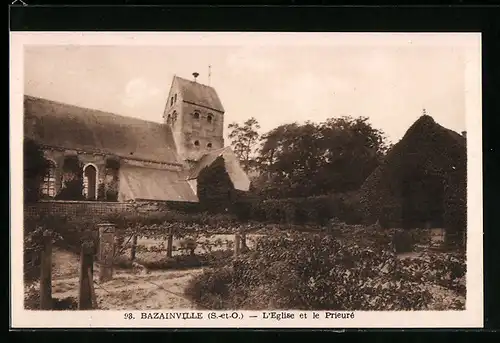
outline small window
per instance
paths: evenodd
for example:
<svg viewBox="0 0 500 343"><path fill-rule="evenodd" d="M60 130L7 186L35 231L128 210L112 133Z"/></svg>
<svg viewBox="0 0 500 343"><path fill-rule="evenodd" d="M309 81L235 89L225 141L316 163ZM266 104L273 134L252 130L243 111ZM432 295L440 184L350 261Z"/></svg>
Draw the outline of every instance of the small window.
<svg viewBox="0 0 500 343"><path fill-rule="evenodd" d="M208 149L212 148L212 143L208 143L207 146L207 148L210 148Z"/></svg>
<svg viewBox="0 0 500 343"><path fill-rule="evenodd" d="M198 140L197 139L194 143L195 146L199 146L200 144Z"/></svg>
<svg viewBox="0 0 500 343"><path fill-rule="evenodd" d="M177 94L174 94L174 103L178 102L177 101Z"/></svg>
<svg viewBox="0 0 500 343"><path fill-rule="evenodd" d="M198 112L194 112L193 116L195 120L196 119L199 119L200 118L200 114Z"/></svg>
<svg viewBox="0 0 500 343"><path fill-rule="evenodd" d="M213 118L212 114L208 114L207 118L207 122L210 123L212 123Z"/></svg>
<svg viewBox="0 0 500 343"><path fill-rule="evenodd" d="M172 106L174 101L174 97L171 97L171 104L170 105Z"/></svg>

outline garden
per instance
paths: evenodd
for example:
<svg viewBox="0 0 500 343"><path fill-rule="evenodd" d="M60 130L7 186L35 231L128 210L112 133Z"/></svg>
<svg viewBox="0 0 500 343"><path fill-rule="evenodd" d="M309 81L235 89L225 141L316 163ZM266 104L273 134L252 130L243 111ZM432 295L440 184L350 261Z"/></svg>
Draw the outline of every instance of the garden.
<svg viewBox="0 0 500 343"><path fill-rule="evenodd" d="M186 294L205 307L216 309L234 309L257 310L273 309L290 310L359 310L367 311L408 310L465 310L465 275L466 267L464 255L458 252L433 251L426 248L422 238L412 237L394 240L398 235L397 231L370 227L344 225L334 228L328 232L307 233L301 232L278 232L273 235L259 238L254 249L220 267L208 269L192 280L186 289ZM405 245L409 240L414 247L412 252L399 253L395 250L399 244Z"/></svg>
<svg viewBox="0 0 500 343"><path fill-rule="evenodd" d="M278 220L272 222L242 221L236 216L225 214L186 214L173 212L141 214L132 213L106 217L106 221L113 222L117 228L115 256L115 277L103 285L95 284L100 309L154 309L183 307L206 309L240 309L249 310L272 309L331 310L465 310L465 282L466 264L464 252L459 249L433 249L428 230L399 230L383 228L378 225L349 224L333 219L322 225L311 222L296 224ZM86 240L97 240L89 228L96 227L98 219L74 219L58 215L31 218L25 222L25 254L26 308L37 308L37 279L40 270L34 257L38 254L41 231L51 227L55 246L53 292L55 308L75 309L78 285L79 247ZM245 244L239 255L235 257L234 233L243 234ZM171 253L167 253L170 233L173 237Z"/></svg>

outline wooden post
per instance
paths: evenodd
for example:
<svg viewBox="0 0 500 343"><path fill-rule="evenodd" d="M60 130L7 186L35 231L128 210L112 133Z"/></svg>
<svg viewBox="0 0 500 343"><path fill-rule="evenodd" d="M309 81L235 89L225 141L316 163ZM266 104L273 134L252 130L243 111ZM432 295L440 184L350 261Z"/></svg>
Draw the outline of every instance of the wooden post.
<svg viewBox="0 0 500 343"><path fill-rule="evenodd" d="M111 280L113 275L113 269L115 230L115 226L112 224L99 224L99 278L101 283Z"/></svg>
<svg viewBox="0 0 500 343"><path fill-rule="evenodd" d="M134 261L136 256L137 240L138 240L137 235L134 234L132 238L131 255L130 257L131 261Z"/></svg>
<svg viewBox="0 0 500 343"><path fill-rule="evenodd" d="M93 277L92 271L94 252L94 246L93 242L87 241L82 244L80 258L80 272L79 289L79 293L78 310L85 310L92 309L92 297Z"/></svg>
<svg viewBox="0 0 500 343"><path fill-rule="evenodd" d="M93 309L97 309L98 306L96 297L95 290L93 283L93 271L90 269L87 270L88 275L90 290L92 306Z"/></svg>
<svg viewBox="0 0 500 343"><path fill-rule="evenodd" d="M169 232L167 242L167 257L171 258L172 257L173 247L173 228L172 225L169 229Z"/></svg>
<svg viewBox="0 0 500 343"><path fill-rule="evenodd" d="M243 252L247 250L248 248L246 242L246 233L244 230L241 234L241 249Z"/></svg>
<svg viewBox="0 0 500 343"><path fill-rule="evenodd" d="M241 233L237 232L235 234L234 252L234 257L238 257L240 252L240 234Z"/></svg>
<svg viewBox="0 0 500 343"><path fill-rule="evenodd" d="M40 310L52 310L52 289L51 285L52 263L52 237L50 231L46 230L43 234L43 249L41 253L41 265L40 288Z"/></svg>

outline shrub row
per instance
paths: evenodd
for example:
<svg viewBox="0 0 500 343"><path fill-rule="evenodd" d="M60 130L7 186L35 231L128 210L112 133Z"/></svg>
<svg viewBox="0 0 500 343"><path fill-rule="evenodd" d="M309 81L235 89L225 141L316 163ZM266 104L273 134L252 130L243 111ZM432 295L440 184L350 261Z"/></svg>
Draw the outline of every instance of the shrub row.
<svg viewBox="0 0 500 343"><path fill-rule="evenodd" d="M336 194L302 198L272 199L263 199L246 197L238 199L233 205L232 210L240 220L253 220L261 222L284 223L293 223L297 224L312 223L323 225L327 223L330 219L335 218L350 224L360 223L363 219L361 214L358 210L357 200L355 194Z"/></svg>

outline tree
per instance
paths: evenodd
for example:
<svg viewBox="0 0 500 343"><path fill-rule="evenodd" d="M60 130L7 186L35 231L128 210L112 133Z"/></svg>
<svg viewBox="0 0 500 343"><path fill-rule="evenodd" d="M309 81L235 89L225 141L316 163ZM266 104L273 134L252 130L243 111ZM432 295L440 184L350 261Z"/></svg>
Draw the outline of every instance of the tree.
<svg viewBox="0 0 500 343"><path fill-rule="evenodd" d="M236 123L232 123L227 126L230 131L229 138L231 141L231 145L235 153L238 157L241 163L243 168L246 172L256 168L256 158L255 160L256 147L259 141L259 135L258 131L260 128L258 121L253 117L244 122L243 125Z"/></svg>
<svg viewBox="0 0 500 343"><path fill-rule="evenodd" d="M33 202L38 200L40 196L40 187L43 176L45 175L49 166L41 148L36 142L28 138L25 138L23 146L24 174L23 173L24 185L24 202Z"/></svg>
<svg viewBox="0 0 500 343"><path fill-rule="evenodd" d="M371 127L366 118L359 118L344 117L329 119L322 123L317 124L310 122L300 125L296 123L282 125L264 135L258 159L262 173L260 179L255 183L265 195L273 197L288 197L318 195L333 192L346 192L358 189L366 178L380 163L387 149L383 132Z"/></svg>
<svg viewBox="0 0 500 343"><path fill-rule="evenodd" d="M321 124L322 146L324 150L324 154L325 162L321 171L321 176L325 181L325 187L333 189L338 192L344 192L358 189L364 181L375 169L382 161L387 151L388 147L383 131L373 128L366 117L353 118L348 116L338 118L332 118Z"/></svg>
<svg viewBox="0 0 500 343"><path fill-rule="evenodd" d="M212 164L204 168L200 173L198 177L197 190L198 197L201 205L205 210L216 212L223 212L230 207L230 205L235 194L235 189L225 166L225 162L223 157L219 156Z"/></svg>

